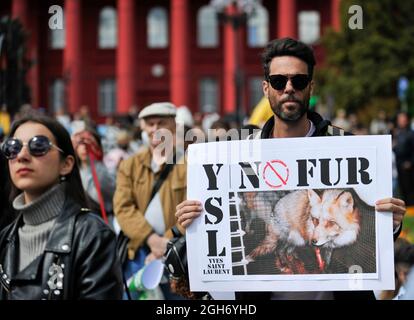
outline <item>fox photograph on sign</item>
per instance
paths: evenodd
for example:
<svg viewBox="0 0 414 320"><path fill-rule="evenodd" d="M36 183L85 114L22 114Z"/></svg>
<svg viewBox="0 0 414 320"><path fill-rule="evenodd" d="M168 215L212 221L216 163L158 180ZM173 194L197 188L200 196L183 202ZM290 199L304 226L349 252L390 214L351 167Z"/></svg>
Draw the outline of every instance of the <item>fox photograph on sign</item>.
<svg viewBox="0 0 414 320"><path fill-rule="evenodd" d="M230 217L241 217L231 220L232 246L232 263L234 275L257 274L311 274L348 273L350 267L356 265L361 266L365 273L376 273L375 222L375 209L362 201L352 189L323 189L319 190L306 189L287 192L279 191L245 192L230 195Z"/></svg>
<svg viewBox="0 0 414 320"><path fill-rule="evenodd" d="M199 199L203 205L203 212L187 230L187 243L190 286L192 291L308 291L355 290L382 290L394 288L394 280L392 214L375 212L375 200L391 197L391 140L389 136L342 137L298 138L215 142L190 146L188 156L188 199Z"/></svg>

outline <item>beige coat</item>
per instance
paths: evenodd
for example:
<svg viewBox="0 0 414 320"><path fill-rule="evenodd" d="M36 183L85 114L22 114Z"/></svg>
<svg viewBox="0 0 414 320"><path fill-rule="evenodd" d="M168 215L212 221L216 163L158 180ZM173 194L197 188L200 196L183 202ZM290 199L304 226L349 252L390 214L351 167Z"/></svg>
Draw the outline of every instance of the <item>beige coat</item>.
<svg viewBox="0 0 414 320"><path fill-rule="evenodd" d="M128 246L128 258L133 259L137 250L151 233L152 229L144 216L149 200L154 182L159 176L161 171L154 175L151 169L151 153L148 147L130 158L121 162L118 172L117 177L116 189L113 200L114 210L117 220L122 230L130 240ZM176 220L175 216L176 206L186 198L186 163L182 164L178 163L173 168L159 190L160 197L164 215L164 221L166 229L165 237L171 238L172 234L170 228L176 224ZM180 231L184 232L183 228L179 227Z"/></svg>

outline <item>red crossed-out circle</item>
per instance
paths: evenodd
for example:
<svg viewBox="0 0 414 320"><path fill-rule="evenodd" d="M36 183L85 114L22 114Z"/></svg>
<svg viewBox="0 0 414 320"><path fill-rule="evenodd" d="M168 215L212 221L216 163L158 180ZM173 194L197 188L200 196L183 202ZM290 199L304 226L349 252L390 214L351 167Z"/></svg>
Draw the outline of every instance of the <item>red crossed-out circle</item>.
<svg viewBox="0 0 414 320"><path fill-rule="evenodd" d="M263 177L267 185L272 188L280 188L287 184L289 176L289 169L283 161L279 160L270 160L272 161L267 161L265 166L263 170Z"/></svg>

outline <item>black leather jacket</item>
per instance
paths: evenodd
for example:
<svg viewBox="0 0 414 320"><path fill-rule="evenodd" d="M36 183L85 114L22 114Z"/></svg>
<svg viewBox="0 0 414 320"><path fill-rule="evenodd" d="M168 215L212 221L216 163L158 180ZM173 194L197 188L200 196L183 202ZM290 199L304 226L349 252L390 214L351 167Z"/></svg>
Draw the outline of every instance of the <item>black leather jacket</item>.
<svg viewBox="0 0 414 320"><path fill-rule="evenodd" d="M57 218L43 254L37 258L23 270L17 274L18 260L18 229L22 223L22 216L1 232L0 237L0 300L16 300L25 299L36 300L45 299L50 300L73 299L121 299L123 289L121 267L117 259L115 235L105 223L97 216L84 209L71 200L66 199L63 209Z"/></svg>

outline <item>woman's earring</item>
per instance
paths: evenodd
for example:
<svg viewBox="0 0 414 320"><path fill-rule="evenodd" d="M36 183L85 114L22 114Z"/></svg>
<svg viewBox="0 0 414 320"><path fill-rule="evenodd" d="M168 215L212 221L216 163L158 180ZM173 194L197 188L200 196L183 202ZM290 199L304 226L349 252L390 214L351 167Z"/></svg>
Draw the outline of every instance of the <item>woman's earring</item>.
<svg viewBox="0 0 414 320"><path fill-rule="evenodd" d="M64 182L66 180L66 176L60 176L60 182Z"/></svg>

